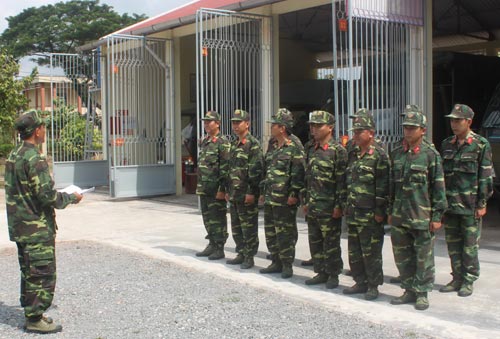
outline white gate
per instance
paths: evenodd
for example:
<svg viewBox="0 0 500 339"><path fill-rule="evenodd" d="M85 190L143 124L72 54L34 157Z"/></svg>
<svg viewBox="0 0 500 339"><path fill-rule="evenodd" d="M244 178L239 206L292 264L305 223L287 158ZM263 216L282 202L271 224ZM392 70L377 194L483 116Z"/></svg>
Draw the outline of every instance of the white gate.
<svg viewBox="0 0 500 339"><path fill-rule="evenodd" d="M334 0L332 8L333 24L333 74L335 93L335 109L337 124L336 129L337 137L348 134L352 121L346 117L362 107L372 110L377 126L377 132L382 140L390 146L402 138L402 119L400 115L406 104L416 104L422 107L423 103L423 0L398 0L384 1L362 0Z"/></svg>
<svg viewBox="0 0 500 339"><path fill-rule="evenodd" d="M42 62L43 75L39 78L43 79L47 68L50 81L50 107L42 107L42 110L51 109L51 122L48 128L48 154L52 155L54 176L56 187L63 187L72 184L84 187L108 185L108 166L103 151L103 137L100 112L96 112L101 102L97 78L98 53L95 51L88 54L63 54L53 53L46 56L46 62ZM44 86L44 82L39 85Z"/></svg>
<svg viewBox="0 0 500 339"><path fill-rule="evenodd" d="M173 136L172 43L168 40L122 35L112 35L107 38L106 52L103 60L105 72L103 87L107 131L110 163L110 196L115 197L136 197L175 193L175 181Z"/></svg>
<svg viewBox="0 0 500 339"><path fill-rule="evenodd" d="M262 140L265 122L270 116L273 108L272 97L271 34L271 18L264 16L229 11L209 9L199 9L196 16L197 64L197 95L198 137L202 138L204 131L200 119L207 110L216 110L221 116L221 133L231 137L231 125L230 118L235 109L243 109L249 112L251 116L251 133L258 138Z"/></svg>

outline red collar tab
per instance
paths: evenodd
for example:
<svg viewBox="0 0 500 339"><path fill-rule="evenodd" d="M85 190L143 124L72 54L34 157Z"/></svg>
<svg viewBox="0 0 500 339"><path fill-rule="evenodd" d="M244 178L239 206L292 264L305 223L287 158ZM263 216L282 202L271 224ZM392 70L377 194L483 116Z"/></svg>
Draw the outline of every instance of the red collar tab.
<svg viewBox="0 0 500 339"><path fill-rule="evenodd" d="M214 144L217 140L217 136L213 136L215 137L212 137L212 141Z"/></svg>
<svg viewBox="0 0 500 339"><path fill-rule="evenodd" d="M372 148L370 148L368 152L369 155L373 155L374 153L374 149Z"/></svg>
<svg viewBox="0 0 500 339"><path fill-rule="evenodd" d="M322 149L326 151L328 149L329 145L328 144L325 144L325 146L324 144L322 148L324 148Z"/></svg>
<svg viewBox="0 0 500 339"><path fill-rule="evenodd" d="M405 152L410 151L415 154L418 154L420 151L421 150L420 145L415 146L411 151L408 144L405 139L403 142L403 148Z"/></svg>
<svg viewBox="0 0 500 339"><path fill-rule="evenodd" d="M240 142L240 144L245 145L247 141L246 137L245 139L244 137Z"/></svg>

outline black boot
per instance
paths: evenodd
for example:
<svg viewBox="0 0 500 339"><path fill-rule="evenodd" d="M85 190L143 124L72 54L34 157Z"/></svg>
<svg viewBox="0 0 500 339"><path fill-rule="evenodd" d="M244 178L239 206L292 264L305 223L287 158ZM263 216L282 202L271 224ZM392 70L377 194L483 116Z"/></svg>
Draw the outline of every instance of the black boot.
<svg viewBox="0 0 500 339"><path fill-rule="evenodd" d="M216 249L214 245L211 243L209 243L204 250L195 254L198 257L207 257L211 255L215 250Z"/></svg>
<svg viewBox="0 0 500 339"><path fill-rule="evenodd" d="M222 245L217 245L213 253L211 253L208 257L209 260L218 260L224 258L225 258L224 250L224 246Z"/></svg>

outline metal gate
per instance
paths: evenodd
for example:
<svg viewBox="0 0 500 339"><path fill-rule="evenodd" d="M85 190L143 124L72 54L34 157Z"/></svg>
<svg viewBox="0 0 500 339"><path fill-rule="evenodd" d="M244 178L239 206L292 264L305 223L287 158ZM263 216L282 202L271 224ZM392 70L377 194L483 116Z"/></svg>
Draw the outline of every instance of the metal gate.
<svg viewBox="0 0 500 339"><path fill-rule="evenodd" d="M361 107L369 108L374 114L379 137L390 146L402 138L402 119L400 115L406 104L417 104L423 106L423 0L404 0L384 1L362 0L334 0L332 8L333 24L333 68L331 76L334 80L335 95L336 129L337 136L347 135L352 123L347 117Z"/></svg>
<svg viewBox="0 0 500 339"><path fill-rule="evenodd" d="M106 120L104 121L107 130L110 162L110 196L115 197L136 197L175 193L175 176L173 148L172 46L171 41L167 40L124 35L112 35L107 38L106 52L103 60L105 71L103 87Z"/></svg>
<svg viewBox="0 0 500 339"><path fill-rule="evenodd" d="M98 108L101 102L100 93L98 89L98 74L97 70L98 58L97 51L87 54L49 54L45 56L47 62L42 62L42 70L48 68L50 83L50 101L51 123L48 127L48 154L52 155L54 176L56 187L63 187L72 184L84 187L108 185L108 170L107 161L103 153L103 135L101 127L101 113ZM46 110L46 106L41 109Z"/></svg>
<svg viewBox="0 0 500 339"><path fill-rule="evenodd" d="M215 110L221 114L221 133L231 137L231 116L235 109L243 109L249 112L251 116L250 133L262 140L266 120L270 118L273 107L272 97L271 34L271 17L229 11L208 9L201 9L197 11L196 20L197 62L197 75L196 84L197 96L198 136L202 138L204 131L200 120L206 111Z"/></svg>

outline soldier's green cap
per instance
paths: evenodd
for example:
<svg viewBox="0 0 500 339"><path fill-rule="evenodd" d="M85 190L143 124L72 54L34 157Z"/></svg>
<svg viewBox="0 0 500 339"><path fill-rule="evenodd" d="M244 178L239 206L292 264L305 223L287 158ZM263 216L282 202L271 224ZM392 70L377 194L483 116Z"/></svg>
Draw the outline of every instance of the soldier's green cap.
<svg viewBox="0 0 500 339"><path fill-rule="evenodd" d="M427 119L420 108L416 105L407 105L402 115L404 117L402 125L405 126L414 126L424 128L426 128L427 123Z"/></svg>
<svg viewBox="0 0 500 339"><path fill-rule="evenodd" d="M335 123L335 119L333 115L331 113L324 111L314 111L310 113L308 123L311 124L323 124L332 125Z"/></svg>
<svg viewBox="0 0 500 339"><path fill-rule="evenodd" d="M236 109L231 120L232 121L249 121L250 119L249 113L247 111L239 109Z"/></svg>
<svg viewBox="0 0 500 339"><path fill-rule="evenodd" d="M349 115L349 118L354 119L358 117L358 116L362 116L370 114L370 115L372 114L368 111L369 110L365 108L361 108L357 110L353 115Z"/></svg>
<svg viewBox="0 0 500 339"><path fill-rule="evenodd" d="M352 131L357 130L375 130L375 123L372 115L368 113L364 113L366 114L356 116L353 122L353 126L350 130Z"/></svg>
<svg viewBox="0 0 500 339"><path fill-rule="evenodd" d="M271 120L267 121L273 124L277 124L282 125L288 128L292 128L294 123L293 115L292 114L288 109L284 108L280 108L271 118Z"/></svg>
<svg viewBox="0 0 500 339"><path fill-rule="evenodd" d="M202 120L213 121L220 121L220 114L218 112L214 111L208 111L204 117L203 116Z"/></svg>
<svg viewBox="0 0 500 339"><path fill-rule="evenodd" d="M23 135L30 135L34 132L36 128L42 125L46 125L50 122L48 118L44 118L35 110L31 110L25 113L24 113L16 119L14 125L17 130Z"/></svg>
<svg viewBox="0 0 500 339"><path fill-rule="evenodd" d="M450 114L445 116L445 117L449 118L462 119L468 119L472 120L474 116L474 112L469 106L462 104L456 104L453 108Z"/></svg>

